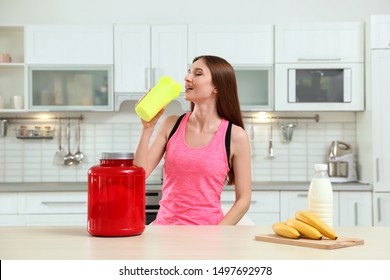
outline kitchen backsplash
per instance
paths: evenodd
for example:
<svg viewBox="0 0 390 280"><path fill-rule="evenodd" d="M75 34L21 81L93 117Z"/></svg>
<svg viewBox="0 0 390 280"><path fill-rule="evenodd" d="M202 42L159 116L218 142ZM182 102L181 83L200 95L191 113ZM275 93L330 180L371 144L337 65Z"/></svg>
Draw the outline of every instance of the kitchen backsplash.
<svg viewBox="0 0 390 280"><path fill-rule="evenodd" d="M14 130L18 124L9 124L7 137L0 138L0 182L87 182L87 172L90 167L99 163L99 159L102 152L131 152L135 149L139 136L141 126L139 120L135 119L126 121L111 119L108 123L98 120L81 122L81 151L87 155L87 162L77 166L57 166L53 162L58 145L56 138L49 140L24 140L16 138ZM252 151L252 181L308 181L312 178L314 163L326 163L328 159L329 146L333 140L340 140L351 144L356 153L356 121L344 120L321 122L309 121L305 122L297 120L298 124L294 131L292 141L288 143L283 143L280 126L283 120L273 122L273 138L274 158L268 157L269 131L269 125L265 123L245 123L250 136ZM77 121L72 121L71 132L71 152L75 153L77 149L75 135ZM161 173L162 162L148 179L149 183L161 182ZM62 136L63 134L62 145L68 153L65 134L65 126L63 122ZM251 124L254 132L250 134Z"/></svg>

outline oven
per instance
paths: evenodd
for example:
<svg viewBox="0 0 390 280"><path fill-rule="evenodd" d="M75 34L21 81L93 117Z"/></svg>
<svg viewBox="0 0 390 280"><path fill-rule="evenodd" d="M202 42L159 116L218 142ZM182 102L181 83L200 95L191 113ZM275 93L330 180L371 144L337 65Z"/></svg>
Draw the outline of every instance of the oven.
<svg viewBox="0 0 390 280"><path fill-rule="evenodd" d="M148 225L153 221L155 220L159 207L159 202L161 198L162 194L161 190L147 190L146 193L145 208L146 206L146 225Z"/></svg>

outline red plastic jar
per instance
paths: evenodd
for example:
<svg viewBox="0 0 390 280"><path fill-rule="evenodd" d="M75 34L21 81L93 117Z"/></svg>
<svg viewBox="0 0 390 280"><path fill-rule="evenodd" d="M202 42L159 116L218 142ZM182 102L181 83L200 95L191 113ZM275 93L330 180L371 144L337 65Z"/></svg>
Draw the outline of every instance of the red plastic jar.
<svg viewBox="0 0 390 280"><path fill-rule="evenodd" d="M133 165L134 153L103 153L100 161L100 165L96 165L90 168L88 172L88 231L91 235L100 236L126 236L139 235L145 230L145 173L144 169Z"/></svg>

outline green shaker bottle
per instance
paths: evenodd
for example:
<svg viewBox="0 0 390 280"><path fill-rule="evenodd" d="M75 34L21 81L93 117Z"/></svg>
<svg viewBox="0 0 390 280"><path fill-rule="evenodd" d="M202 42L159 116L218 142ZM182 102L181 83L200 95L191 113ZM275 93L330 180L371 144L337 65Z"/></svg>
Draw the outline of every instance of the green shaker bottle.
<svg viewBox="0 0 390 280"><path fill-rule="evenodd" d="M141 119L147 122L151 120L157 115L159 111L171 102L171 101L179 96L182 89L182 85L176 82L168 76L164 76L159 79L157 84L152 88L150 92L146 94L142 100L138 103L135 109L136 112Z"/></svg>

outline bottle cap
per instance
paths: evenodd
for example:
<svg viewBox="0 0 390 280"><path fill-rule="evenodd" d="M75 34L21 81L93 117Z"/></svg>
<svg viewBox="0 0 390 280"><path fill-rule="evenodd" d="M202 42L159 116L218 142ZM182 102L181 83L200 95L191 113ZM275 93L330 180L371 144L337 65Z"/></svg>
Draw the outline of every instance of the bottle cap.
<svg viewBox="0 0 390 280"><path fill-rule="evenodd" d="M130 159L130 160L134 159L134 153L120 152L102 152L101 157L101 159L112 160L126 160Z"/></svg>
<svg viewBox="0 0 390 280"><path fill-rule="evenodd" d="M315 167L315 171L326 171L328 168L327 164L315 164L314 169Z"/></svg>

